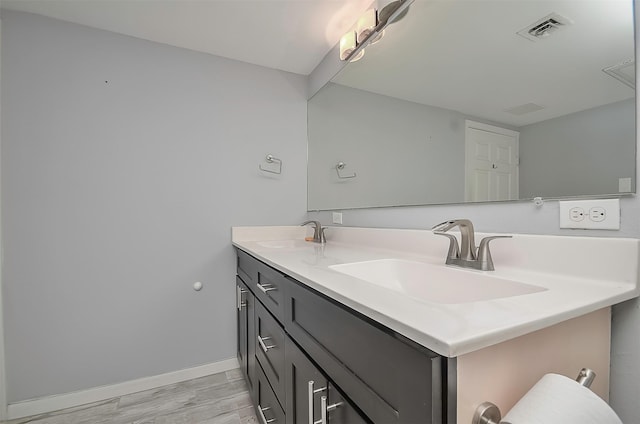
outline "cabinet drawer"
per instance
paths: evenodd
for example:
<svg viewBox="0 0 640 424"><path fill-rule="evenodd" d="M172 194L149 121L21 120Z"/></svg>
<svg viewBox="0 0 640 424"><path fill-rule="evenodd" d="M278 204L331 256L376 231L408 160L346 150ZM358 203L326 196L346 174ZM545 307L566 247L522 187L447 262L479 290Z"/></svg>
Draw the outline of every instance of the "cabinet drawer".
<svg viewBox="0 0 640 424"><path fill-rule="evenodd" d="M237 255L237 274L247 285L252 286L257 282L258 274L257 268L259 263L256 259L251 256L243 251L236 249Z"/></svg>
<svg viewBox="0 0 640 424"><path fill-rule="evenodd" d="M285 327L291 336L325 372L373 422L389 424L396 423L440 423L442 419L442 363L439 356L425 349L420 350L390 331L341 305L336 304L322 295L292 281L287 290Z"/></svg>
<svg viewBox="0 0 640 424"><path fill-rule="evenodd" d="M285 287L289 284L284 275L262 263L258 262L256 282L253 288L255 295L262 303L278 320L282 321L284 317L284 309Z"/></svg>
<svg viewBox="0 0 640 424"><path fill-rule="evenodd" d="M257 366L257 373L256 408L259 424L285 424L285 414L276 397L265 375L260 366Z"/></svg>
<svg viewBox="0 0 640 424"><path fill-rule="evenodd" d="M279 401L284 405L285 393L284 395L285 373L285 335L284 331L279 324L258 301L255 310L255 347L256 357L261 366Z"/></svg>
<svg viewBox="0 0 640 424"><path fill-rule="evenodd" d="M284 296L285 286L289 283L283 274L254 258L241 250L237 250L237 273L252 291L256 297L280 322L284 316Z"/></svg>

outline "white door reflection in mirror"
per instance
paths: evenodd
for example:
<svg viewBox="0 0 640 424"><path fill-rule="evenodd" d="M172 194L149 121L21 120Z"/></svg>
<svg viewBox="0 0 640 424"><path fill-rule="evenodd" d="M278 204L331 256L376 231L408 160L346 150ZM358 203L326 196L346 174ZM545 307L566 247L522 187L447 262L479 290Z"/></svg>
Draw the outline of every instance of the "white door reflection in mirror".
<svg viewBox="0 0 640 424"><path fill-rule="evenodd" d="M502 201L518 199L519 172L518 163L519 132L469 120L465 120L465 200L474 202L489 201Z"/></svg>

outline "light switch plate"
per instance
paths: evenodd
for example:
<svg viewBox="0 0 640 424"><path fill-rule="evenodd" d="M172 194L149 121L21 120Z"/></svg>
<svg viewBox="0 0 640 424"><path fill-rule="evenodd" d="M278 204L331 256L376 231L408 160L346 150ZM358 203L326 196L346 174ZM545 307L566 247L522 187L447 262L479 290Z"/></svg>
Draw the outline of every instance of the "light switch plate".
<svg viewBox="0 0 640 424"><path fill-rule="evenodd" d="M342 224L342 213L340 212L333 212L332 215L332 223L335 224Z"/></svg>
<svg viewBox="0 0 640 424"><path fill-rule="evenodd" d="M619 190L618 188L619 193L630 193L632 189L631 184L631 178L619 178Z"/></svg>
<svg viewBox="0 0 640 424"><path fill-rule="evenodd" d="M620 212L619 199L593 199L591 200L559 201L560 221L560 228L579 229L595 229L620 230Z"/></svg>

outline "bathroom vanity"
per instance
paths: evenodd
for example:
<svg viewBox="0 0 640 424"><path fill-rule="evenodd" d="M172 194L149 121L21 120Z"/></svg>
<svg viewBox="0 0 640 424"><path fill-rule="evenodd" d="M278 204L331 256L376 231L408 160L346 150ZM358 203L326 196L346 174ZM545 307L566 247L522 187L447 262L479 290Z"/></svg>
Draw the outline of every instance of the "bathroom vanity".
<svg viewBox="0 0 640 424"><path fill-rule="evenodd" d="M326 245L305 241L307 227L234 227L232 237L237 253L238 358L261 423L470 423L476 406L485 401L496 403L505 413L543 374L554 372L574 377L583 366L593 369L598 376L591 389L607 401L609 360L610 306L638 295L638 240L518 235L495 243L492 249L496 271L459 270L443 265L448 241L427 231L350 228L328 228Z"/></svg>

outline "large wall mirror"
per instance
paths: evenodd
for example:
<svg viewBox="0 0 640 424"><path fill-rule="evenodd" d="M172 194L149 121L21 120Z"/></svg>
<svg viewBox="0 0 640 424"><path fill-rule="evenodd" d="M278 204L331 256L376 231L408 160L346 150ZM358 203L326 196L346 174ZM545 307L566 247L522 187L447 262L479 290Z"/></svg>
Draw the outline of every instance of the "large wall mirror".
<svg viewBox="0 0 640 424"><path fill-rule="evenodd" d="M636 170L634 29L632 0L509 0L429 1L415 0L403 18L387 27L381 41L367 47L363 59L349 63L309 100L308 109L308 210L315 210L493 201L613 195L635 193Z"/></svg>

